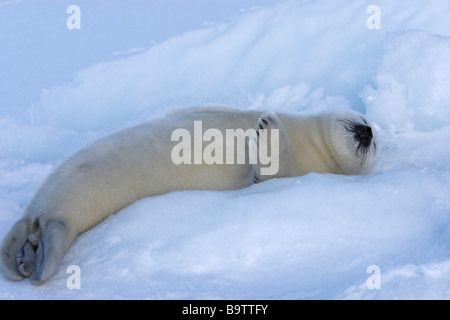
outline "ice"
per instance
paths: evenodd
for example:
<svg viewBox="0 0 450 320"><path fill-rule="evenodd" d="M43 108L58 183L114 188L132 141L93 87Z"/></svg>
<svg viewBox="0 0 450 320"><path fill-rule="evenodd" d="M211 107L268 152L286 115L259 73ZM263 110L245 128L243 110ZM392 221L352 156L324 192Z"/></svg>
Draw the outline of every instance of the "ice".
<svg viewBox="0 0 450 320"><path fill-rule="evenodd" d="M72 2L0 1L0 81L0 237L4 236L23 212L37 188L60 162L84 145L113 131L164 115L178 108L211 103L256 110L310 114L347 107L364 113L376 126L379 138L379 160L373 173L366 176L344 176L312 173L302 177L273 180L236 191L180 191L139 201L79 237L68 253L55 277L38 289L27 281L11 282L0 275L0 298L7 299L450 299L450 149L447 144L450 138L450 4L447 0L375 1L211 1L114 1L77 1L82 13L82 28L79 33L65 29L66 9ZM67 288L68 267L74 265L81 267L81 290ZM368 6L377 5L381 11L381 29L367 29ZM379 266L381 289L367 287L368 266ZM24 17L35 24L22 24Z"/></svg>

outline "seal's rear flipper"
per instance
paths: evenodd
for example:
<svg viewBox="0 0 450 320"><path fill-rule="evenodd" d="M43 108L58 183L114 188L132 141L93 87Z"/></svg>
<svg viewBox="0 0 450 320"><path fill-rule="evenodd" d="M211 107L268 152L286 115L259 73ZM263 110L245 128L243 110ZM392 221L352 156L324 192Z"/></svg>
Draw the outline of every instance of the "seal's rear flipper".
<svg viewBox="0 0 450 320"><path fill-rule="evenodd" d="M25 277L18 272L18 261L23 257L23 253L24 247L27 242L27 239L30 232L29 225L25 219L21 219L14 224L10 231L5 237L2 243L1 250L1 255L0 262L2 269L7 277L12 280L17 281L21 280Z"/></svg>
<svg viewBox="0 0 450 320"><path fill-rule="evenodd" d="M62 261L67 250L75 238L74 234L69 229L65 221L61 219L55 219L48 224L39 243L36 253L36 261L35 266L30 278L33 285L40 285L49 279L57 270Z"/></svg>

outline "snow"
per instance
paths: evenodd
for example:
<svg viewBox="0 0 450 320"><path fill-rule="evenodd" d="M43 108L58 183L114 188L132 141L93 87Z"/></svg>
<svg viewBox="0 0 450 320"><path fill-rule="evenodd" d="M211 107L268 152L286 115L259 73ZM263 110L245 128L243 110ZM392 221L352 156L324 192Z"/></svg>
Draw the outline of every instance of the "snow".
<svg viewBox="0 0 450 320"><path fill-rule="evenodd" d="M363 113L376 124L381 145L379 159L373 174L365 176L344 176L312 173L302 177L273 180L234 192L182 191L140 200L79 237L67 255L54 279L36 288L26 281L15 283L0 275L0 299L450 299L450 149L447 145L450 138L450 4L447 0L375 1L249 1L75 1L81 10L81 30L66 29L68 1L0 1L0 237L4 236L22 212L45 177L68 156L91 141L122 128L160 117L175 109L208 103L216 103L243 108L307 114L348 107ZM381 29L367 29L368 6L377 5L381 11ZM81 269L81 289L69 290L67 284L71 264ZM374 265L380 267L380 289L369 289L367 267Z"/></svg>

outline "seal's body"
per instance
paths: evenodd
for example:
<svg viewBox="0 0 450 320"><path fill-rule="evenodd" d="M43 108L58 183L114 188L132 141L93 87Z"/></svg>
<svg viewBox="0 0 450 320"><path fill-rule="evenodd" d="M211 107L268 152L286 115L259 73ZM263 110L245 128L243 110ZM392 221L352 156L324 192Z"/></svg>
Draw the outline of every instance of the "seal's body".
<svg viewBox="0 0 450 320"><path fill-rule="evenodd" d="M22 219L17 222L6 236L1 247L1 265L6 275L13 280L20 280L30 276L33 284L40 284L49 279L56 271L64 255L78 235L90 229L111 215L142 198L179 190L231 190L244 188L268 178L288 176L300 176L310 172L344 174L363 174L368 173L376 158L376 146L370 125L362 116L352 112L340 112L308 117L257 112L247 112L230 109L205 108L197 110L178 113L119 132L95 142L74 154L54 171L40 188L26 210ZM258 136L262 129L280 129L280 167L277 173L271 177L261 176L259 164L244 163L226 164L175 164L171 159L173 148L179 143L173 140L172 133L179 128L194 132L194 121L202 121L203 130L215 129L224 134L227 129L256 129ZM242 147L247 149L258 142L256 136Z"/></svg>

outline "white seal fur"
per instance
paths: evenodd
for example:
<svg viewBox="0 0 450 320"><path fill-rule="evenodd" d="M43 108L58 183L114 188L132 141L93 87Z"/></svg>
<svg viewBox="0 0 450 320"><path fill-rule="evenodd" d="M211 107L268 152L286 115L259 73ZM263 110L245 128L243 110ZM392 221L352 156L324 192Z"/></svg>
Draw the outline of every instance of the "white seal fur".
<svg viewBox="0 0 450 320"><path fill-rule="evenodd" d="M199 190L233 190L247 187L254 183L275 177L301 176L310 172L344 174L367 174L376 160L376 139L372 127L364 117L352 111L331 112L315 116L304 116L244 111L221 107L208 106L200 109L187 110L119 132L95 142L74 154L53 172L39 189L19 221L15 223L2 242L0 264L6 276L13 280L20 280L29 276L33 284L42 284L55 273L65 254L78 235L88 230L113 214L142 198L161 194L176 190L194 189ZM228 129L271 129L276 128L280 130L280 169L274 177L261 176L258 165L243 164L225 165L174 165L171 160L171 151L175 144L171 139L171 133L178 128L184 128L192 132L194 122L201 120L205 129L214 128L224 131ZM248 145L258 144L254 138Z"/></svg>

